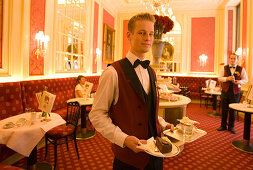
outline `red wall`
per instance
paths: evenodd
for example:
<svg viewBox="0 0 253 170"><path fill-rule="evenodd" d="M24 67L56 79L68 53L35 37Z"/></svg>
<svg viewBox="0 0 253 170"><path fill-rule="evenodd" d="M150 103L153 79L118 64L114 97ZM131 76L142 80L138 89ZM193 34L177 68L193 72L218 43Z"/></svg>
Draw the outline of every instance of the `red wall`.
<svg viewBox="0 0 253 170"><path fill-rule="evenodd" d="M228 40L227 55L227 63L229 63L229 57L232 52L233 36L233 10L228 10Z"/></svg>
<svg viewBox="0 0 253 170"><path fill-rule="evenodd" d="M191 72L213 72L214 70L214 62L215 42L215 18L213 17L203 17L199 18L192 18L191 40ZM207 63L206 67L201 67L199 63L199 56L201 55L204 54L208 56Z"/></svg>
<svg viewBox="0 0 253 170"><path fill-rule="evenodd" d="M130 48L130 43L127 38L128 26L128 24L129 20L124 20L123 23L123 44L122 55L123 53L122 58L126 57L126 55Z"/></svg>
<svg viewBox="0 0 253 170"><path fill-rule="evenodd" d="M95 3L94 8L94 20L93 35L93 63L92 61L93 65L93 73L96 73L97 71L97 65L96 50L98 43L98 21L99 11L99 7L98 3L95 2L94 5Z"/></svg>
<svg viewBox="0 0 253 170"><path fill-rule="evenodd" d="M246 67L246 63L244 62L246 62L247 50L247 0L243 0L243 19L242 23L243 21L242 30L242 66L245 67Z"/></svg>
<svg viewBox="0 0 253 170"><path fill-rule="evenodd" d="M37 42L35 39L35 35L40 31L44 31L45 23L45 1L47 0L31 0L30 22L30 40L29 59L29 75L44 75L44 57L38 57L34 55L34 51L36 47L37 43Z"/></svg>
<svg viewBox="0 0 253 170"><path fill-rule="evenodd" d="M104 9L103 10L103 34L104 32L104 24L106 24L113 28L114 28L114 17L108 12ZM107 63L102 62L102 69L105 69L107 67ZM102 36L102 44L104 44L103 41L103 37L105 36ZM103 48L102 50L102 57L103 55ZM115 34L116 36L116 33Z"/></svg>

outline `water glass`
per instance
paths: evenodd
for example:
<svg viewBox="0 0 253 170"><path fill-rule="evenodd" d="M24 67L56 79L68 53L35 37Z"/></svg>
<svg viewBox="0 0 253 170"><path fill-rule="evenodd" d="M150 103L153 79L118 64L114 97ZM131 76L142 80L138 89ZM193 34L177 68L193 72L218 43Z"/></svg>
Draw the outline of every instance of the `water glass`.
<svg viewBox="0 0 253 170"><path fill-rule="evenodd" d="M185 139L185 141L189 141L187 142L191 141L191 138L193 134L193 124L184 124L182 125L183 129L183 135Z"/></svg>
<svg viewBox="0 0 253 170"><path fill-rule="evenodd" d="M247 101L243 101L243 107L247 107L247 103L248 105Z"/></svg>
<svg viewBox="0 0 253 170"><path fill-rule="evenodd" d="M32 111L31 112L31 121L32 123L36 121L36 118L37 114L34 110Z"/></svg>
<svg viewBox="0 0 253 170"><path fill-rule="evenodd" d="M31 112L31 108L30 107L26 107L25 109L25 113L30 113Z"/></svg>

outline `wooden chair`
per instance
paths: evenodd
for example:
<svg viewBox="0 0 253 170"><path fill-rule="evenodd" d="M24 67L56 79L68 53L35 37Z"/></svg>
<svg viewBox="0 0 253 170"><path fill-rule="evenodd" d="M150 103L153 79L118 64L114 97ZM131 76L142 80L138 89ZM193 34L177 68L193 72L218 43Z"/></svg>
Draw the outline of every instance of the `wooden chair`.
<svg viewBox="0 0 253 170"><path fill-rule="evenodd" d="M68 142L74 140L76 150L78 158L79 160L79 154L77 145L76 140L76 131L78 123L80 112L80 106L78 102L69 102L67 106L67 113L66 126L62 126L62 125L56 127L48 131L45 136L45 155L44 159L46 159L47 153L47 145L48 141L54 145L54 150L55 160L54 169L56 168L57 156L57 146L62 144L66 144L67 146L67 151L68 149ZM60 139L64 139L65 137L65 141Z"/></svg>
<svg viewBox="0 0 253 170"><path fill-rule="evenodd" d="M202 103L202 98L204 100L206 108L207 108L208 104L208 101L211 100L212 96L209 95L205 93L205 89L204 91L205 86L199 86L200 101L200 108Z"/></svg>
<svg viewBox="0 0 253 170"><path fill-rule="evenodd" d="M190 97L190 93L189 86L185 85L181 85L179 88L182 90L178 93L180 94L187 97Z"/></svg>

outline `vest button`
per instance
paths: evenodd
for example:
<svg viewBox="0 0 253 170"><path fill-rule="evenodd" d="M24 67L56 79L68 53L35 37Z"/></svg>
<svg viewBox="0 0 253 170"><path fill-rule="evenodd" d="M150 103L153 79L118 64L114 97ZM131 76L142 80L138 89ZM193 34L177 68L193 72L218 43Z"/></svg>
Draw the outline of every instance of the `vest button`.
<svg viewBox="0 0 253 170"><path fill-rule="evenodd" d="M142 126L142 123L138 123L138 126Z"/></svg>
<svg viewBox="0 0 253 170"><path fill-rule="evenodd" d="M138 105L139 110L141 108L143 107L140 105Z"/></svg>

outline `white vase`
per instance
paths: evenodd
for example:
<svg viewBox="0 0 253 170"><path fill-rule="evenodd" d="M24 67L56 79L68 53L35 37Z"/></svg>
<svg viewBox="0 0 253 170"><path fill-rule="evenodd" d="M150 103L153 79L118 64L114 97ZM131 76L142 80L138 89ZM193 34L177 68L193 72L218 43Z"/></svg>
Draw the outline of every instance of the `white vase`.
<svg viewBox="0 0 253 170"><path fill-rule="evenodd" d="M163 49L165 42L161 41L163 40L158 40L156 38L153 42L152 47L152 54L155 60L154 63L154 64L158 65L156 64L160 64L160 61L159 63L160 58L162 55Z"/></svg>

